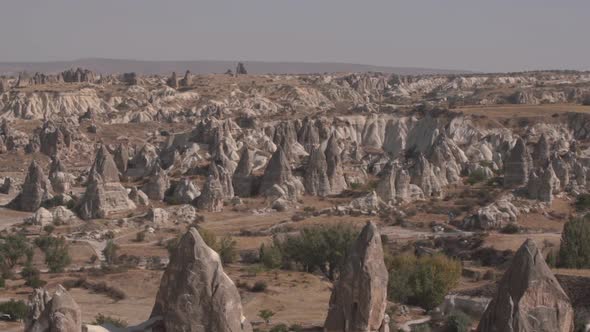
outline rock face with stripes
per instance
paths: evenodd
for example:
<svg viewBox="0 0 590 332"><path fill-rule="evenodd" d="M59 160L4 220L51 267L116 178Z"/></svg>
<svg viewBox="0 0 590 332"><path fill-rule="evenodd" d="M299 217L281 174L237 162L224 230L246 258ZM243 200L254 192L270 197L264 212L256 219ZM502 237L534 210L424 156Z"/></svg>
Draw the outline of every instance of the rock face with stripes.
<svg viewBox="0 0 590 332"><path fill-rule="evenodd" d="M502 332L506 331L531 332L572 332L574 328L574 312L568 297L545 262L542 254L536 246L533 240L528 239L519 249L513 259L511 265L504 275L499 284L497 293L485 311L477 329L478 332Z"/></svg>
<svg viewBox="0 0 590 332"><path fill-rule="evenodd" d="M224 272L219 255L213 250L207 246L195 228L191 228L182 238L171 257L170 262L161 280L160 286L150 318L159 318L160 322L152 331L157 332L174 332L178 331L195 332L233 332L252 331L251 326L244 316L239 293L233 282Z"/></svg>
<svg viewBox="0 0 590 332"><path fill-rule="evenodd" d="M328 315L324 325L324 332L356 332L389 331L387 324L389 318L385 313L387 302L387 295L388 273L384 262L382 245L380 235L374 223L368 222L361 232L349 253L342 269L341 275L335 286L330 299Z"/></svg>

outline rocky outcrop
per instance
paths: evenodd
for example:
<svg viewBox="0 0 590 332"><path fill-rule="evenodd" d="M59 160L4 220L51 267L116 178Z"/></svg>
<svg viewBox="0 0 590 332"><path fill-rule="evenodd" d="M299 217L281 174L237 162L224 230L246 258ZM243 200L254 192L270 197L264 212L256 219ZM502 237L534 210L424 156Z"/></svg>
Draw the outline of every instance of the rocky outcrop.
<svg viewBox="0 0 590 332"><path fill-rule="evenodd" d="M207 246L195 228L191 228L182 238L171 256L169 264L162 278L151 317L161 317L161 325L153 330L157 332L187 331L194 332L229 332L252 331L251 326L244 316L239 293L236 287L229 277L224 273L219 255Z"/></svg>
<svg viewBox="0 0 590 332"><path fill-rule="evenodd" d="M152 174L157 164L159 164L159 160L157 150L153 145L149 144L145 144L139 152L128 162L126 176L134 179L143 177Z"/></svg>
<svg viewBox="0 0 590 332"><path fill-rule="evenodd" d="M531 174L527 187L528 197L531 199L536 199L545 202L551 203L553 197L553 193L559 191L560 185L560 181L557 177L551 165L549 165L546 169L541 168Z"/></svg>
<svg viewBox="0 0 590 332"><path fill-rule="evenodd" d="M48 293L45 289L35 289L33 293L29 298L28 309L28 315L25 321L25 332L80 332L82 328L82 317L80 308L63 286L58 285L56 290L52 297Z"/></svg>
<svg viewBox="0 0 590 332"><path fill-rule="evenodd" d="M508 157L504 164L504 187L516 187L525 185L527 183L529 176L529 171L531 166L530 157L527 148L523 139L519 137L517 140L515 145L510 152Z"/></svg>
<svg viewBox="0 0 590 332"><path fill-rule="evenodd" d="M53 191L57 194L63 194L69 192L71 183L71 176L67 172L66 168L61 161L59 157L56 155L52 157L52 161L50 167L49 178Z"/></svg>
<svg viewBox="0 0 590 332"><path fill-rule="evenodd" d="M547 166L550 160L550 152L551 152L549 144L545 135L543 133L535 145L532 155L533 167L538 168L543 168Z"/></svg>
<svg viewBox="0 0 590 332"><path fill-rule="evenodd" d="M131 201L138 206L147 206L150 204L149 199L145 193L137 188L138 187L133 187L130 192L128 196Z"/></svg>
<svg viewBox="0 0 590 332"><path fill-rule="evenodd" d="M217 166L215 164L211 164L209 168L209 173L200 195L197 199L197 206L199 209L204 210L211 212L220 212L223 210L224 202L224 195L223 188L222 184L219 179L219 174L217 170Z"/></svg>
<svg viewBox="0 0 590 332"><path fill-rule="evenodd" d="M330 184L330 194L339 194L343 191L348 187L345 179L342 164L342 160L341 155L342 151L339 146L335 135L332 135L328 141L326 147L325 152L327 167L327 173Z"/></svg>
<svg viewBox="0 0 590 332"><path fill-rule="evenodd" d="M485 230L494 229L499 229L510 223L515 223L520 212L518 208L511 203L513 196L509 195L500 198L494 202L477 210L475 214L464 219L462 227L468 229L481 229Z"/></svg>
<svg viewBox="0 0 590 332"><path fill-rule="evenodd" d="M188 69L185 73L184 78L179 81L180 88L181 87L190 87L192 84L192 75L190 71Z"/></svg>
<svg viewBox="0 0 590 332"><path fill-rule="evenodd" d="M324 152L320 147L317 147L312 149L305 171L303 183L307 193L311 195L324 197L331 193L330 182L327 173L327 164Z"/></svg>
<svg viewBox="0 0 590 332"><path fill-rule="evenodd" d="M242 151L240 159L236 169L232 177L232 181L235 195L242 197L248 197L254 194L255 190L254 185L254 178L252 174L253 166L253 152L246 147L244 147Z"/></svg>
<svg viewBox="0 0 590 332"><path fill-rule="evenodd" d="M21 192L8 204L8 207L18 210L25 211L34 212L41 206L43 202L50 198L49 187L49 183L43 172L42 168L37 162L33 160L28 169L27 175L23 184Z"/></svg>
<svg viewBox="0 0 590 332"><path fill-rule="evenodd" d="M120 173L124 175L127 170L127 168L129 160L129 148L127 144L121 143L121 145L120 143L115 151L113 159Z"/></svg>
<svg viewBox="0 0 590 332"><path fill-rule="evenodd" d="M406 203L424 199L424 192L416 185L411 183L411 178L407 170L403 169L401 165L395 162L393 163L389 163L382 172L380 180L377 185L376 192L381 200L391 205L393 204Z"/></svg>
<svg viewBox="0 0 590 332"><path fill-rule="evenodd" d="M176 72L173 72L169 78L167 79L166 84L170 87L174 89L178 89L179 84Z"/></svg>
<svg viewBox="0 0 590 332"><path fill-rule="evenodd" d="M510 266L500 281L497 292L493 299L487 308L476 331L483 332L507 331L536 332L572 332L574 328L574 312L568 297L545 262L543 256L533 241L528 239L520 248L515 255Z"/></svg>
<svg viewBox="0 0 590 332"><path fill-rule="evenodd" d="M324 326L324 332L353 332L362 331L373 332L382 331L389 320L385 312L387 304L387 295L388 273L384 262L382 245L380 235L374 223L368 222L361 232L347 256L338 281L334 287L330 300L328 314Z"/></svg>
<svg viewBox="0 0 590 332"><path fill-rule="evenodd" d="M168 176L165 171L160 168L159 165L156 165L152 174L149 178L147 182L140 188L150 199L158 201L162 201L165 197L166 192L169 188L170 184Z"/></svg>
<svg viewBox="0 0 590 332"><path fill-rule="evenodd" d="M65 149L69 149L71 146L74 134L63 125L57 125L50 121L46 121L40 130L39 135L39 148L40 152L48 156L52 156Z"/></svg>
<svg viewBox="0 0 590 332"><path fill-rule="evenodd" d="M201 194L196 185L188 178L183 178L173 185L172 190L171 188L172 194L166 197L166 202L173 204L189 204L193 202Z"/></svg>
<svg viewBox="0 0 590 332"><path fill-rule="evenodd" d="M101 177L104 182L119 182L119 171L115 162L111 154L107 149L105 145L102 145L98 148L94 162L91 168L90 173L95 172Z"/></svg>
<svg viewBox="0 0 590 332"><path fill-rule="evenodd" d="M105 182L98 173L94 172L90 176L85 192L81 199L77 209L80 217L86 220L100 218L106 218L116 213L121 213L130 210L135 209L135 204L128 197L126 189L118 182Z"/></svg>

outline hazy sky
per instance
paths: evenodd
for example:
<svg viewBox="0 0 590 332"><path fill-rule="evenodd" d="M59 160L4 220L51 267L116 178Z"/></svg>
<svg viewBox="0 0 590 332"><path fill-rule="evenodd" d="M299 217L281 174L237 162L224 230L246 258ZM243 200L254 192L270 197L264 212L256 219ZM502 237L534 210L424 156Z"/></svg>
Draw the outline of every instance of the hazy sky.
<svg viewBox="0 0 590 332"><path fill-rule="evenodd" d="M408 66L489 71L509 71L551 68L590 69L590 18L590 0L404 0L237 0L233 1L215 0L206 1L192 0L0 0L0 61L31 61L68 60L85 57L122 58L148 60L260 60L268 61L345 62L397 66Z"/></svg>

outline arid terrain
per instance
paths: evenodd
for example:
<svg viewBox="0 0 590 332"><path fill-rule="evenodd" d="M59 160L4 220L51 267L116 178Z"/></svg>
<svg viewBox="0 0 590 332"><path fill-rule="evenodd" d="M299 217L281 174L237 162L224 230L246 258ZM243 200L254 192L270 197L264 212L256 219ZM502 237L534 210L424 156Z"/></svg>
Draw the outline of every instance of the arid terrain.
<svg viewBox="0 0 590 332"><path fill-rule="evenodd" d="M546 71L503 74L462 74L402 75L379 73L355 73L271 75L248 74L248 64L229 69L226 74L171 73L167 75L105 74L77 68L58 73L27 73L0 77L0 246L3 287L0 283L0 303L15 300L29 301L35 288L44 287L51 295L61 284L78 306L82 324L90 324L89 331L118 330L100 322L98 316L146 331L161 317L168 330L180 331L183 322L167 318L197 303L171 303L186 294L219 297L233 306L222 313L230 323L233 313L257 331L317 330L339 331L337 307L349 305L345 297L371 293L371 306L379 309L378 330L447 331L450 317L460 311L470 317L467 326L482 331L503 318L504 295L546 299L559 312L547 319L546 326L570 326L589 323L590 271L583 263L568 263L562 240L566 223L584 216L590 204L590 72ZM431 289L433 299L423 300L424 294L399 295L402 281L415 288L419 277L404 278L400 271L404 259L413 259L436 272L436 264L457 266L453 281ZM37 292L37 317L14 321L0 319L0 331L19 331L41 320L44 303ZM220 284L203 290L184 271L205 262L216 269L202 268ZM515 280L535 280L541 274L543 286L508 284ZM379 302L377 285L388 297ZM307 235L310 243L295 241ZM518 331L539 331L530 326ZM220 254L207 255L209 247Z"/></svg>

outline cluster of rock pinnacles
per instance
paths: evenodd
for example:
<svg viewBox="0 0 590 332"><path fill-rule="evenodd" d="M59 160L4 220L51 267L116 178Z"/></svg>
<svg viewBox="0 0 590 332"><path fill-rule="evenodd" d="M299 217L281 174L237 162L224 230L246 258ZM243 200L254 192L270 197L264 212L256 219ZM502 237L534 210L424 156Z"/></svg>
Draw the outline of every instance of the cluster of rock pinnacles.
<svg viewBox="0 0 590 332"><path fill-rule="evenodd" d="M182 332L231 332L252 331L252 327L244 315L238 290L229 277L225 274L218 254L207 246L195 228L191 228L181 239L163 276L150 319L137 327L129 328L128 331ZM532 240L527 240L516 253L511 265L499 283L497 293L485 311L477 329L480 332L518 331L523 332L573 332L574 313L568 297L545 262L542 255ZM343 267L340 278L334 286L324 327L325 332L389 332L389 318L386 313L388 273L384 263L381 238L375 223L368 222L353 245ZM52 297L43 289L36 289L29 299L29 316L25 323L25 332L57 332L110 331L101 327L83 325L79 306L62 286L58 286Z"/></svg>

